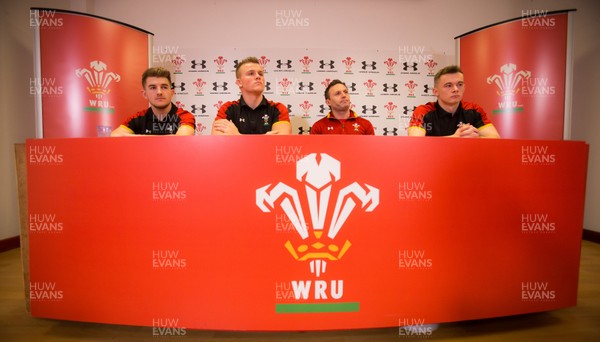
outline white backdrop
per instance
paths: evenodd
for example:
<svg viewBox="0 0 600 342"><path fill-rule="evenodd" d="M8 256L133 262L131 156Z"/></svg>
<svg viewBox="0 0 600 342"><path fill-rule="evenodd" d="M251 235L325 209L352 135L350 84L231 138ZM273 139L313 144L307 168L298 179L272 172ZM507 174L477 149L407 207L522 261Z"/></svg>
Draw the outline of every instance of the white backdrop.
<svg viewBox="0 0 600 342"><path fill-rule="evenodd" d="M406 129L413 110L417 105L436 100L431 91L434 73L448 63L452 63L452 59L442 55L435 55L425 46L402 46L397 50L356 50L342 51L330 49L287 49L283 48L257 49L223 49L179 48L173 44L153 47L153 66L163 66L171 71L176 94L175 103L193 113L197 121L197 135L209 134L212 123L221 104L239 98L240 93L235 81L235 67L238 61L248 56L254 56L259 59L265 71L266 87L264 95L270 100L284 103L290 111L293 134L308 134L311 125L329 112L324 99L324 90L331 80L339 79L346 83L350 92L353 110L371 121L375 128L376 135L406 135Z"/></svg>

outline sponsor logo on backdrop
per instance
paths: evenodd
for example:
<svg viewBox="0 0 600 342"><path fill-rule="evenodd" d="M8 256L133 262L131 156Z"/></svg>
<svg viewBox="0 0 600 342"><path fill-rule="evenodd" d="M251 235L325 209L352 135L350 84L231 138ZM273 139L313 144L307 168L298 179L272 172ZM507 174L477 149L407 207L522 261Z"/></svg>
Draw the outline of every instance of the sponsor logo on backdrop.
<svg viewBox="0 0 600 342"><path fill-rule="evenodd" d="M416 108L416 106L412 106L410 109L407 105L402 107L402 112L400 116L400 127L404 130L406 131L408 129L412 115L412 114Z"/></svg>
<svg viewBox="0 0 600 342"><path fill-rule="evenodd" d="M64 228L64 223L59 219L55 213L48 214L44 213L29 213L29 233L62 233Z"/></svg>
<svg viewBox="0 0 600 342"><path fill-rule="evenodd" d="M362 84L366 87L366 97L374 97L374 90L377 85L378 84L371 79L368 79L367 81Z"/></svg>
<svg viewBox="0 0 600 342"><path fill-rule="evenodd" d="M207 130L208 127L202 123L197 123L196 126L196 135L200 135Z"/></svg>
<svg viewBox="0 0 600 342"><path fill-rule="evenodd" d="M396 75L395 74L396 65L399 63L394 59L392 58L388 58L383 62L386 67L387 70L386 75L392 76Z"/></svg>
<svg viewBox="0 0 600 342"><path fill-rule="evenodd" d="M313 62L313 58L312 60L309 56L304 56L303 58L298 61L301 63L303 69L302 72L304 74L310 74L311 72L311 71L310 67Z"/></svg>
<svg viewBox="0 0 600 342"><path fill-rule="evenodd" d="M269 64L270 60L265 56L260 56L262 57L258 58L259 63L263 69L263 70L265 74L268 73L267 65Z"/></svg>
<svg viewBox="0 0 600 342"><path fill-rule="evenodd" d="M276 66L274 70L274 72L294 73L295 71L292 64L292 60L288 60L280 59L276 61Z"/></svg>
<svg viewBox="0 0 600 342"><path fill-rule="evenodd" d="M386 96L399 96L401 95L399 91L399 85L396 83L389 83L387 82L383 84L382 91L379 95Z"/></svg>
<svg viewBox="0 0 600 342"><path fill-rule="evenodd" d="M227 59L222 56L218 56L217 58L212 61L215 63L216 69L216 74L223 74L225 73L224 68L225 70L225 66L228 61Z"/></svg>
<svg viewBox="0 0 600 342"><path fill-rule="evenodd" d="M186 327L181 326L179 318L152 318L152 335L155 337L186 337L187 333Z"/></svg>
<svg viewBox="0 0 600 342"><path fill-rule="evenodd" d="M359 95L358 91L357 90L357 84L353 82L345 82L346 85L348 90L349 95Z"/></svg>
<svg viewBox="0 0 600 342"><path fill-rule="evenodd" d="M208 116L205 104L201 104L199 105L193 104L191 107L190 112L195 115L193 116L200 117L208 117Z"/></svg>
<svg viewBox="0 0 600 342"><path fill-rule="evenodd" d="M182 55L176 55L171 61L174 67L174 74L182 74L182 66L186 61L185 57Z"/></svg>
<svg viewBox="0 0 600 342"><path fill-rule="evenodd" d="M271 82L267 81L265 83L265 89L263 93L263 94L267 95L272 94L270 95L274 94L274 92L271 88Z"/></svg>
<svg viewBox="0 0 600 342"><path fill-rule="evenodd" d="M345 74L353 74L353 72L352 67L355 62L355 60L351 57L347 57L341 61L344 64L345 68Z"/></svg>
<svg viewBox="0 0 600 342"><path fill-rule="evenodd" d="M224 102L223 100L218 100L217 103L216 103L212 106L217 109L217 111L223 106Z"/></svg>
<svg viewBox="0 0 600 342"><path fill-rule="evenodd" d="M290 94L290 90L293 89L293 82L287 78L282 78L281 81L277 82L278 88L277 94L278 93L282 96L289 96Z"/></svg>
<svg viewBox="0 0 600 342"><path fill-rule="evenodd" d="M423 93L419 95L422 97L435 97L435 95L433 93L433 88L431 85L427 84L424 84L422 90L423 88Z"/></svg>
<svg viewBox="0 0 600 342"><path fill-rule="evenodd" d="M64 298L64 292L58 287L56 282L29 282L29 287L30 301L50 301L48 302L62 301Z"/></svg>
<svg viewBox="0 0 600 342"><path fill-rule="evenodd" d="M206 83L203 79L199 78L197 78L193 83L193 84L196 88L195 96L204 96L204 94L203 90Z"/></svg>
<svg viewBox="0 0 600 342"><path fill-rule="evenodd" d="M535 9L533 10L522 10L522 14L521 25L523 29L551 29L555 27L556 23L555 18L548 16L549 10L539 10Z"/></svg>
<svg viewBox="0 0 600 342"><path fill-rule="evenodd" d="M229 89L230 86L228 82L212 82L211 85L211 90L209 93L212 95L227 95L231 94L231 90L230 92Z"/></svg>
<svg viewBox="0 0 600 342"><path fill-rule="evenodd" d="M315 84L314 82L304 81L300 81L298 82L297 83L297 89L296 94L299 95L315 95L317 94L315 90Z"/></svg>
<svg viewBox="0 0 600 342"><path fill-rule="evenodd" d="M359 70L359 73L366 74L379 74L379 71L377 71L377 62L375 61L362 61L361 64L361 70Z"/></svg>
<svg viewBox="0 0 600 342"><path fill-rule="evenodd" d="M375 118L379 117L377 114L377 106L375 105L368 106L366 105L362 105L361 107L362 109L361 110L362 116L366 116L370 118L376 117Z"/></svg>
<svg viewBox="0 0 600 342"><path fill-rule="evenodd" d="M392 120L396 118L395 115L396 109L399 107L392 102L388 102L388 103L384 105L384 107L386 110L387 114L386 119L392 119Z"/></svg>
<svg viewBox="0 0 600 342"><path fill-rule="evenodd" d="M535 234L556 233L556 223L551 220L548 213L522 213L521 216L521 232L531 234Z"/></svg>
<svg viewBox="0 0 600 342"><path fill-rule="evenodd" d="M415 89L417 88L418 84L413 80L409 80L406 84L405 82L405 87L408 89L407 98L415 98Z"/></svg>
<svg viewBox="0 0 600 342"><path fill-rule="evenodd" d="M337 197L332 213L330 203L335 195L332 194L333 184L341 180L341 162L324 153L312 153L296 161L296 171L297 187L304 185L306 203L302 200L298 189L281 182L267 185L256 190L256 205L264 212L272 212L276 206L281 208L292 224L301 241L294 243L292 238L285 242L284 246L291 256L290 261L307 262L312 279L292 280L290 282L295 301L303 303L310 302L321 305L323 312L331 310L332 303L337 311L359 311L359 303L343 303L344 293L344 279L325 280L328 267L340 261L352 245L349 240L338 240L337 238L345 223L358 204L367 212L372 212L379 204L379 190L367 184L362 185L356 182L346 186L337 193ZM298 312L303 309L296 302L286 304L277 304L276 309L277 313ZM312 223L309 230L304 213L307 208L307 203L309 214ZM325 221L329 217L329 227L325 230Z"/></svg>
<svg viewBox="0 0 600 342"><path fill-rule="evenodd" d="M190 65L188 72L192 73L201 72L208 72L207 64L206 66L207 61L202 59L193 59L195 60L191 60Z"/></svg>
<svg viewBox="0 0 600 342"><path fill-rule="evenodd" d="M64 160L63 154L58 151L57 146L53 145L31 145L29 149L28 159L29 165L61 165Z"/></svg>
<svg viewBox="0 0 600 342"><path fill-rule="evenodd" d="M311 128L310 125L307 129L307 127L299 126L298 128L297 126L298 135L309 135L310 133Z"/></svg>
<svg viewBox="0 0 600 342"><path fill-rule="evenodd" d="M173 82L172 84L172 88L177 96L178 95L179 95L183 96L188 95L186 84L185 82Z"/></svg>
<svg viewBox="0 0 600 342"><path fill-rule="evenodd" d="M398 136L398 128L396 127L391 128L389 127L385 127L382 129L383 131L382 135L385 136Z"/></svg>
<svg viewBox="0 0 600 342"><path fill-rule="evenodd" d="M319 63L317 72L337 72L336 68L335 67L335 61L333 60L320 60Z"/></svg>
<svg viewBox="0 0 600 342"><path fill-rule="evenodd" d="M93 98L88 98L88 102L89 106L84 107L84 111L100 112L105 113L114 113L114 107L105 98L111 91L110 87L112 82L116 83L120 81L121 76L113 72L109 72L106 63L97 60L90 62L89 68L75 69L75 75L79 78L84 79L87 83L86 89Z"/></svg>
<svg viewBox="0 0 600 342"><path fill-rule="evenodd" d="M311 117L310 113L311 109L314 105L309 102L308 100L304 100L299 106L302 110L303 114L302 115L303 118L309 118Z"/></svg>
<svg viewBox="0 0 600 342"><path fill-rule="evenodd" d="M555 301L557 296L556 291L549 286L549 282L539 282L521 282L521 297L522 301L529 302L551 302Z"/></svg>
<svg viewBox="0 0 600 342"><path fill-rule="evenodd" d="M427 71L427 76L435 76L435 67L439 64L432 59L428 59L424 64L427 68L428 72Z"/></svg>
<svg viewBox="0 0 600 342"><path fill-rule="evenodd" d="M496 92L500 97L497 109L492 110L492 114L507 113L523 112L523 105L517 103L516 95L521 91L523 82L527 79L531 77L531 72L526 70L517 70L516 64L510 63L500 66L500 74L496 74L492 75L487 78L487 84L494 85L498 88Z"/></svg>
<svg viewBox="0 0 600 342"><path fill-rule="evenodd" d="M556 162L556 156L550 149L548 145L521 145L521 161L522 165L543 166L554 165Z"/></svg>

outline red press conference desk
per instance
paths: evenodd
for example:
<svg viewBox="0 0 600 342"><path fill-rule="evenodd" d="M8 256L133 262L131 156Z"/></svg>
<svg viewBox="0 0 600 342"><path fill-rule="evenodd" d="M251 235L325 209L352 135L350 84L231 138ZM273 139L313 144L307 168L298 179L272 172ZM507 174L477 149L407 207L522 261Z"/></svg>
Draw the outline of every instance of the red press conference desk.
<svg viewBox="0 0 600 342"><path fill-rule="evenodd" d="M68 320L175 328L229 330L307 330L387 327L475 319L551 310L576 305L588 146L581 142L349 136L257 136L223 137L201 136L27 140L28 210L30 272L29 291L32 316Z"/></svg>

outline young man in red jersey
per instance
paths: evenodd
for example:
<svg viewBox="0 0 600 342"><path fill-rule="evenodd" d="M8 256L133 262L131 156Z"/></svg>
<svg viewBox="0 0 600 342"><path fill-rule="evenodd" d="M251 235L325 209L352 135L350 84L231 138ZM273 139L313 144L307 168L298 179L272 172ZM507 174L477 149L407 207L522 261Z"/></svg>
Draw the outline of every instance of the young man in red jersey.
<svg viewBox="0 0 600 342"><path fill-rule="evenodd" d="M311 128L310 134L341 134L364 135L374 135L374 129L372 125L368 120L358 116L355 112L350 109L351 102L347 86L341 81L336 79L330 82L325 91L324 95L326 100L326 104L330 107L330 112L323 118L314 123Z"/></svg>

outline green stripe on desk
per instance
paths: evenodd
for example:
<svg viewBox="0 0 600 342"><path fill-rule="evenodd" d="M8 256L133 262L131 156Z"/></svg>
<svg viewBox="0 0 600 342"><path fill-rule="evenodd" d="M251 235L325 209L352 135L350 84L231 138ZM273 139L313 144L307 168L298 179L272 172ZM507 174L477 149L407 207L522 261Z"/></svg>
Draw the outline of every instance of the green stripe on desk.
<svg viewBox="0 0 600 342"><path fill-rule="evenodd" d="M84 111L89 112L96 112L100 113L113 114L115 110L114 108L95 107L84 107Z"/></svg>
<svg viewBox="0 0 600 342"><path fill-rule="evenodd" d="M521 107L515 107L511 108L507 108L497 109L492 111L493 114L512 114L519 113L523 111L523 108Z"/></svg>
<svg viewBox="0 0 600 342"><path fill-rule="evenodd" d="M359 312L360 302L348 302L346 303L307 303L285 304L276 304L276 313L314 313L337 312Z"/></svg>

